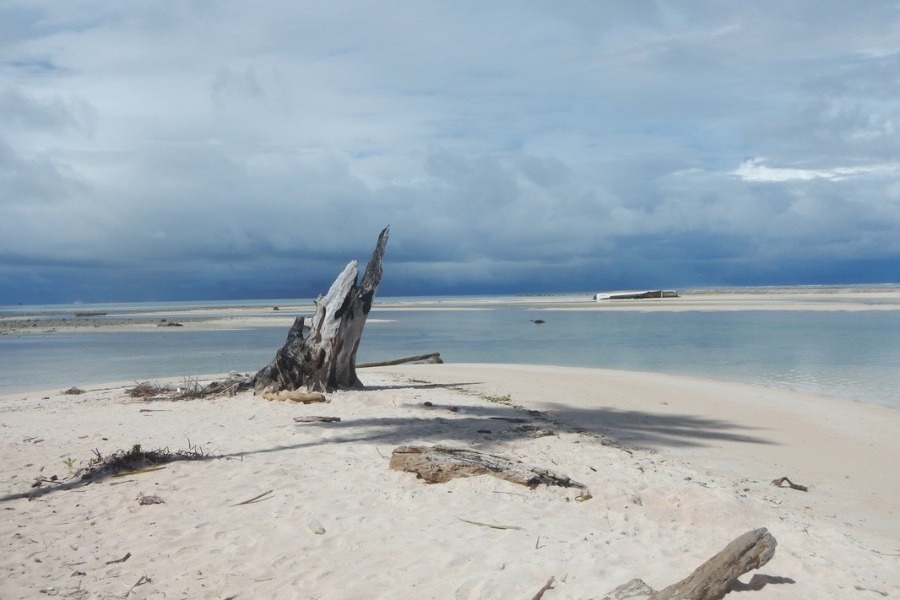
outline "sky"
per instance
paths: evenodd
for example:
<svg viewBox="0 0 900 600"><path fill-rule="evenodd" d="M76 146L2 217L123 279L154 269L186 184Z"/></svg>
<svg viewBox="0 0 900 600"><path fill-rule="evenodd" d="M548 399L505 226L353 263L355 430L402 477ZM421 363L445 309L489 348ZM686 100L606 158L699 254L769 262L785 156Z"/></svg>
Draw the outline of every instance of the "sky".
<svg viewBox="0 0 900 600"><path fill-rule="evenodd" d="M380 295L500 294L728 286L900 282L900 2L826 0L540 1L186 0L0 0L0 304L315 297L354 259L364 268L381 228L391 226Z"/></svg>

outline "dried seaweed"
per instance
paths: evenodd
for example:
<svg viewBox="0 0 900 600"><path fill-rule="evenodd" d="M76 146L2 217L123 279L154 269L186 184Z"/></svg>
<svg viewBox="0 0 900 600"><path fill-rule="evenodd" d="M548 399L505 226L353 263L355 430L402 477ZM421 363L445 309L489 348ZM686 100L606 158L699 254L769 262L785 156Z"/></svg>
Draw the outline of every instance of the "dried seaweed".
<svg viewBox="0 0 900 600"><path fill-rule="evenodd" d="M189 441L188 449L171 452L168 448L156 450L144 450L140 444L135 444L130 450L118 450L107 456L102 456L99 450L94 450L95 457L91 460L88 466L75 473L83 479L92 479L98 476L114 476L118 474L135 474L148 471L165 464L178 461L195 461L206 460L219 457L207 453L197 446L192 446Z"/></svg>
<svg viewBox="0 0 900 600"><path fill-rule="evenodd" d="M146 399L167 394L173 390L168 386L163 386L159 384L147 382L136 383L135 387L125 390L129 397Z"/></svg>
<svg viewBox="0 0 900 600"><path fill-rule="evenodd" d="M180 385L164 385L156 383L146 382L137 383L134 387L125 390L129 397L147 400L186 400L220 396L232 396L250 388L250 381L248 377L233 372L224 381L214 381L204 385L196 378L185 378Z"/></svg>

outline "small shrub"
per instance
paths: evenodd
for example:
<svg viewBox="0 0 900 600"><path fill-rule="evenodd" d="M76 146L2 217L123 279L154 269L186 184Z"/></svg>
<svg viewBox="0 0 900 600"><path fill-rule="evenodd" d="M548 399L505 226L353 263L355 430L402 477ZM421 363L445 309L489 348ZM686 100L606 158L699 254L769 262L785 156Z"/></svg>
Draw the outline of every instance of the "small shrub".
<svg viewBox="0 0 900 600"><path fill-rule="evenodd" d="M506 394L507 395L498 396L482 395L481 398L489 402L506 405L510 405L512 401L510 395Z"/></svg>

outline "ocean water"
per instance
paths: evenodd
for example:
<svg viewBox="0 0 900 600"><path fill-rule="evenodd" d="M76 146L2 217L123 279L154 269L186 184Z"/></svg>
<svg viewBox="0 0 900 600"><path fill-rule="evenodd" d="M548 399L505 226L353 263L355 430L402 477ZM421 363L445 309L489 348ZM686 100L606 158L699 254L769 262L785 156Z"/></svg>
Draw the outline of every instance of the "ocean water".
<svg viewBox="0 0 900 600"><path fill-rule="evenodd" d="M365 362L438 351L446 362L551 364L681 374L790 389L900 408L900 310L825 311L815 310L760 310L659 312L558 310L511 303L488 304L468 310L419 310L390 303L383 309L376 304L367 323L357 360ZM138 381L166 377L184 377L232 371L253 372L268 362L287 334L287 327L256 327L220 331L167 328L146 332L83 332L0 336L0 394L49 387L85 386L106 381ZM191 308L189 304L132 306L106 305L102 308L123 313ZM241 306L268 307L275 301L259 301ZM79 306L78 310L96 310L94 306Z"/></svg>
<svg viewBox="0 0 900 600"><path fill-rule="evenodd" d="M359 356L364 360L436 351L448 362L477 362L547 364L670 373L778 387L860 401L900 407L900 311L764 311L608 312L499 309L465 312L378 313L395 321L369 324ZM534 324L531 319L545 320L544 324Z"/></svg>

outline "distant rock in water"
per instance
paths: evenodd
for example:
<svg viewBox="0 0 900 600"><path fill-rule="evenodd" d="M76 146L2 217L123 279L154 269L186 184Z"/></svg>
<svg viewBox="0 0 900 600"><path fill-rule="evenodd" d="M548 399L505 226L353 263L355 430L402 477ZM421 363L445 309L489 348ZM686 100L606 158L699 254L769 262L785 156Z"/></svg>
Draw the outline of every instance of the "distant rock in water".
<svg viewBox="0 0 900 600"><path fill-rule="evenodd" d="M168 321L164 318L156 325L159 327L182 327L184 326L180 323L173 321Z"/></svg>

